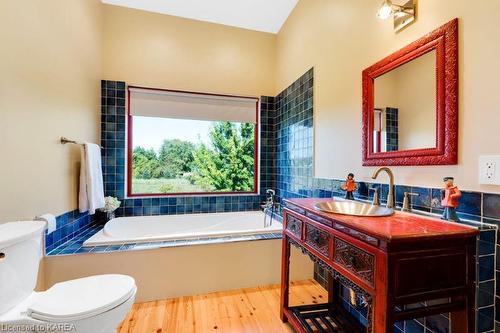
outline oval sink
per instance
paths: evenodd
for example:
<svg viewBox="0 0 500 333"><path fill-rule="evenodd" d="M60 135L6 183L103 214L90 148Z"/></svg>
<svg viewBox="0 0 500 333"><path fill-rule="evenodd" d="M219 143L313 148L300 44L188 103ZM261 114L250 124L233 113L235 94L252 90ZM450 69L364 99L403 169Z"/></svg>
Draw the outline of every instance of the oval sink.
<svg viewBox="0 0 500 333"><path fill-rule="evenodd" d="M315 204L315 208L322 211L326 212L346 215L359 216L379 217L392 215L394 213L394 209L381 206L375 206L373 205L355 201L346 200L344 201L335 201L323 202Z"/></svg>

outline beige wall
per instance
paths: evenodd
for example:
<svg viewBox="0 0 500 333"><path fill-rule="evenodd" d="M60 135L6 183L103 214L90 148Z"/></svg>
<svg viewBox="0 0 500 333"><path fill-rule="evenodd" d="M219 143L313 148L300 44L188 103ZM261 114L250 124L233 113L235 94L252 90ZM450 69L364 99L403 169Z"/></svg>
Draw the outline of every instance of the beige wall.
<svg viewBox="0 0 500 333"><path fill-rule="evenodd" d="M228 243L167 248L160 249L96 254L85 254L66 256L54 256L44 258L44 280L39 282L47 288L58 282L91 275L112 273L130 275L135 279L138 287L137 301L145 301L205 293L280 283L281 273L281 240L268 240ZM290 279L293 281L313 278L313 262L292 245L291 253Z"/></svg>
<svg viewBox="0 0 500 333"><path fill-rule="evenodd" d="M315 177L343 178L348 171L354 172L358 179L368 180L374 168L362 167L361 154L361 73L363 69L452 19L456 17L460 18L460 98L459 165L452 166L394 167L397 182L412 185L441 186L441 178L446 175L455 176L458 185L466 189L500 192L499 186L478 185L477 162L479 154L500 154L500 138L498 134L500 96L496 79L500 74L500 67L495 59L500 51L497 34L500 15L500 0L486 0L474 2L463 0L419 0L418 21L400 33L393 33L391 20L380 21L374 16L380 4L380 0L301 0L277 36L277 92L283 89L311 67L315 67Z"/></svg>
<svg viewBox="0 0 500 333"><path fill-rule="evenodd" d="M122 80L131 84L161 88L258 96L274 94L275 43L276 35L252 31L220 25L109 5L104 5L104 78L111 80Z"/></svg>
<svg viewBox="0 0 500 333"><path fill-rule="evenodd" d="M403 65L375 79L375 98L374 103L376 108L384 109L388 107L398 108L398 136L399 150L403 150L436 147L436 51L431 51L410 62Z"/></svg>
<svg viewBox="0 0 500 333"><path fill-rule="evenodd" d="M1 0L0 5L0 39L2 43L0 55L0 155L2 160L0 164L0 223L11 220L32 219L35 215L48 212L59 214L76 208L78 165L79 155L77 147L59 145L58 140L63 135L83 141L97 141L99 136L101 53L101 5L99 0L76 1L60 0L41 1L37 0Z"/></svg>
<svg viewBox="0 0 500 333"><path fill-rule="evenodd" d="M0 37L4 46L0 55L0 155L4 159L0 167L0 223L12 220L31 219L36 215L48 212L59 214L77 208L79 149L75 146L63 146L58 143L59 136L67 136L78 140L95 142L99 141L100 101L100 79L121 80L137 85L257 96L274 94L275 35L100 4L100 0L78 0L24 1L6 0L0 2Z"/></svg>
<svg viewBox="0 0 500 333"><path fill-rule="evenodd" d="M399 125L399 150L408 149L429 148L436 147L436 69L435 71L436 55L434 51L424 55L401 67L397 74L399 83L397 86L398 102L399 110L398 115Z"/></svg>

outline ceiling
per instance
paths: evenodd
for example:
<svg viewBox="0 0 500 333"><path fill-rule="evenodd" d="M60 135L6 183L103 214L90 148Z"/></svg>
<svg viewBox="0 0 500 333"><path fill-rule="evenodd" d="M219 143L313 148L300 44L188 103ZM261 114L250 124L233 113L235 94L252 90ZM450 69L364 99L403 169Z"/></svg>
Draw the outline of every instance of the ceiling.
<svg viewBox="0 0 500 333"><path fill-rule="evenodd" d="M170 15L221 24L253 30L272 33L277 33L286 20L299 0L102 0L103 3Z"/></svg>

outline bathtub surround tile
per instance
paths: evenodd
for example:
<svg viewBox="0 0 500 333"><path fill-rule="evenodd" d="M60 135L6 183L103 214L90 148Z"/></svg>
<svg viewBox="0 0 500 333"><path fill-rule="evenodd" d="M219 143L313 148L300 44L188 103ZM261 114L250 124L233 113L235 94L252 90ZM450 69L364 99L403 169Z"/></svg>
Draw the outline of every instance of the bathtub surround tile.
<svg viewBox="0 0 500 333"><path fill-rule="evenodd" d="M101 138L103 166L103 173L105 194L116 197L122 201L122 205L116 212L116 216L138 216L172 214L208 213L255 210L259 209L267 188L275 188L275 176L276 170L275 159L275 108L274 97L261 96L261 115L260 134L261 138L260 157L260 195L227 195L215 197L211 196L202 196L190 197L182 196L162 198L125 199L126 159L126 121L127 111L125 106L126 94L126 83L121 81L101 80L101 97ZM196 202L194 198L202 198L204 203Z"/></svg>
<svg viewBox="0 0 500 333"><path fill-rule="evenodd" d="M296 81L282 92L275 98L276 116L276 160L277 170L276 179L277 193L280 198L302 197L313 196L314 191L312 182L313 166L313 90L314 81L312 67Z"/></svg>
<svg viewBox="0 0 500 333"><path fill-rule="evenodd" d="M72 240L78 235L84 232L94 224L98 223L102 223L102 214L98 213L95 215L90 215L86 213L80 213L77 209L60 215L56 217L56 230L49 235L45 230L45 249L47 254L59 246Z"/></svg>
<svg viewBox="0 0 500 333"><path fill-rule="evenodd" d="M48 256L81 254L90 253L108 253L122 251L146 250L170 247L190 246L197 245L204 245L218 243L226 243L248 241L255 241L281 239L282 235L281 232L263 234L245 235L241 235L218 237L208 237L185 240L177 240L153 242L108 245L89 247L83 247L83 242L103 228L103 224L98 224L92 226L78 235L72 240L65 243L47 253Z"/></svg>
<svg viewBox="0 0 500 333"><path fill-rule="evenodd" d="M261 96L260 113L260 143L261 147L260 152L260 195L265 197L267 189L276 189L276 148L275 150L276 142L276 119L275 98L273 97Z"/></svg>

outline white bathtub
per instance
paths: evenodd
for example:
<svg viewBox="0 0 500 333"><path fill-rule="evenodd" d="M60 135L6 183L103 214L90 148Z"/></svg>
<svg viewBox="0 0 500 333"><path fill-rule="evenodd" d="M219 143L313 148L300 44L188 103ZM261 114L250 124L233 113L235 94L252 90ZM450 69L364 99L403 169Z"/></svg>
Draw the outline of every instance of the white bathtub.
<svg viewBox="0 0 500 333"><path fill-rule="evenodd" d="M271 226L264 227L264 214L258 210L248 212L211 213L195 214L150 216L122 217L113 219L106 223L103 229L84 242L83 246L93 246L123 244L142 243L214 237L261 234L278 232L282 230L282 224L274 219Z"/></svg>

